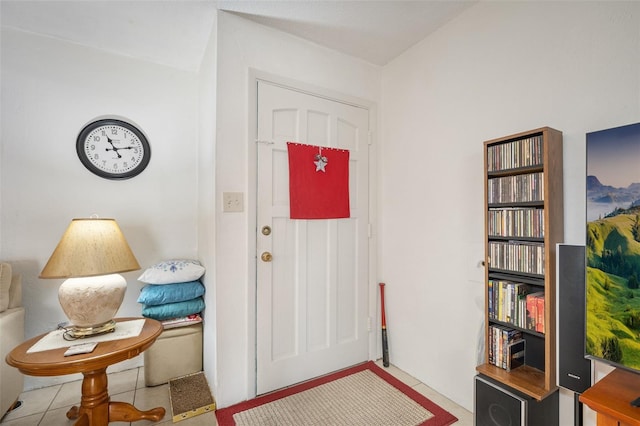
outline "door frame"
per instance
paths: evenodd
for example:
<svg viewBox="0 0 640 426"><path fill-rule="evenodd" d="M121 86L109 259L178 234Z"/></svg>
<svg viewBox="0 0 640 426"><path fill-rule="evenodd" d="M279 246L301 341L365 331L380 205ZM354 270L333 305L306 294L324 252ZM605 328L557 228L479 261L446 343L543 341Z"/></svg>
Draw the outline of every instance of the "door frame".
<svg viewBox="0 0 640 426"><path fill-rule="evenodd" d="M331 100L367 109L369 113L370 130L369 135L369 204L368 208L369 220L368 292L369 341L368 360L377 359L382 351L376 344L380 339L379 317L377 313L377 231L377 172L376 137L378 133L377 104L373 102L270 73L251 68L248 73L247 150L248 155L247 186L247 213L249 264L247 265L249 282L253 284L248 286L247 303L247 369L246 382L249 400L257 395L257 313L257 256L251 254L255 254L257 249L256 236L257 226L257 112L258 81L262 81L275 85Z"/></svg>

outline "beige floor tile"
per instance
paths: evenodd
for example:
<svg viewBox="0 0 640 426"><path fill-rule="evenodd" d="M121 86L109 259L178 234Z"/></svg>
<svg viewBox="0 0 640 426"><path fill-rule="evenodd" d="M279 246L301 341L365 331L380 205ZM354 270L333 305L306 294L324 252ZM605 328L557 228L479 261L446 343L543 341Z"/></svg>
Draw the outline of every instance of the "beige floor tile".
<svg viewBox="0 0 640 426"><path fill-rule="evenodd" d="M439 404L444 400L449 401L434 390L428 386L422 383L418 383L418 384L412 387L423 395L430 399Z"/></svg>
<svg viewBox="0 0 640 426"><path fill-rule="evenodd" d="M457 426L468 425L473 425L473 418L472 413L445 397L435 391L423 383L420 383L412 388L417 391L444 409L448 411L459 419Z"/></svg>
<svg viewBox="0 0 640 426"><path fill-rule="evenodd" d="M165 415L160 421L156 422L149 421L147 420L143 420L137 421L131 424L131 425L138 426L148 426L152 425L156 426L160 425L167 426L173 424L172 421L171 412L167 411Z"/></svg>
<svg viewBox="0 0 640 426"><path fill-rule="evenodd" d="M460 420L457 422L453 424L456 426L474 426L473 417L470 412L469 415L465 417L461 416L456 416Z"/></svg>
<svg viewBox="0 0 640 426"><path fill-rule="evenodd" d="M6 414L2 420L2 423L8 422L23 417L30 416L34 414L40 413L40 416L48 409L62 385L53 386L21 393L19 398L23 403L18 409Z"/></svg>
<svg viewBox="0 0 640 426"><path fill-rule="evenodd" d="M126 371L112 373L108 375L108 387L110 395L114 395L120 393L132 391L136 389L138 377L138 369L124 370Z"/></svg>
<svg viewBox="0 0 640 426"><path fill-rule="evenodd" d="M384 367L381 360L377 360L376 364L385 371L409 386L413 387L420 383L420 381L412 376L399 369L392 364L388 367Z"/></svg>
<svg viewBox="0 0 640 426"><path fill-rule="evenodd" d="M134 404L136 392L135 390L131 390L131 391L120 393L114 395L110 395L111 401L122 402L131 403L129 404Z"/></svg>
<svg viewBox="0 0 640 426"><path fill-rule="evenodd" d="M1 424L7 426L37 426L40 422L41 419L45 413L39 413L23 417L18 418L11 420L7 420L6 416L2 419Z"/></svg>
<svg viewBox="0 0 640 426"><path fill-rule="evenodd" d="M444 408L456 417L458 418L458 422L454 424L457 426L473 426L473 417L472 413L460 407L452 408L448 408L442 407Z"/></svg>
<svg viewBox="0 0 640 426"><path fill-rule="evenodd" d="M51 409L56 409L69 406L76 405L80 404L82 388L82 383L81 379L76 381L70 382L62 384L60 390L53 401L51 405Z"/></svg>
<svg viewBox="0 0 640 426"><path fill-rule="evenodd" d="M138 371L137 382L136 389L138 389L146 387L146 385L144 375L144 369L145 368L141 367L137 369Z"/></svg>
<svg viewBox="0 0 640 426"><path fill-rule="evenodd" d="M52 426L73 426L76 420L67 418L66 414L73 405L68 405L70 406L60 407L47 411L42 419L41 425Z"/></svg>

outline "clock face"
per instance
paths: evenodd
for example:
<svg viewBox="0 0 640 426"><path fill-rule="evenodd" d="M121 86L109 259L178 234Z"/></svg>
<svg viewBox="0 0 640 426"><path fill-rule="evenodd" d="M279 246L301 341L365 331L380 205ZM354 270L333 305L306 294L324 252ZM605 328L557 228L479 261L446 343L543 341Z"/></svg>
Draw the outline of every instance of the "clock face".
<svg viewBox="0 0 640 426"><path fill-rule="evenodd" d="M150 147L146 138L138 128L124 121L111 119L104 119L95 121L87 125L79 134L76 145L76 150L80 160L87 169L99 176L110 179L127 179L135 176L142 172L148 164L150 159Z"/></svg>

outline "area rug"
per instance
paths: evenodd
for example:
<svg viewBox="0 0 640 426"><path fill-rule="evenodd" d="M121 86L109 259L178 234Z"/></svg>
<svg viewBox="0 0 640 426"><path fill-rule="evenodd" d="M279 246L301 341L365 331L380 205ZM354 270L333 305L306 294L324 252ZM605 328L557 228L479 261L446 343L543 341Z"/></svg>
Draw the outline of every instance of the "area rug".
<svg viewBox="0 0 640 426"><path fill-rule="evenodd" d="M203 372L200 372L173 379L169 381L170 400L172 411L172 419L174 423L202 414L215 410L215 403L206 379Z"/></svg>
<svg viewBox="0 0 640 426"><path fill-rule="evenodd" d="M361 426L446 426L456 422L457 418L385 371L372 362L367 362L357 366L271 393L216 411L218 426Z"/></svg>

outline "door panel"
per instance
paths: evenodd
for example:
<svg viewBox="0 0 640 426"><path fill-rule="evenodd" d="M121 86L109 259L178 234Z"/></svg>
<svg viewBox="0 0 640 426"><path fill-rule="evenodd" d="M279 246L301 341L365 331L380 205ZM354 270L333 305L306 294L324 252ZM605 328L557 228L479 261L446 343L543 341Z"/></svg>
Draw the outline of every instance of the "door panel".
<svg viewBox="0 0 640 426"><path fill-rule="evenodd" d="M257 202L257 312L257 393L261 394L364 361L368 358L369 337L368 322L368 142L369 111L365 109L260 81L258 85ZM345 149L350 151L350 191L351 217L347 219L309 220L289 220L289 191L287 141ZM271 253L271 261L262 260L262 253ZM271 226L271 233L262 233L263 226Z"/></svg>

